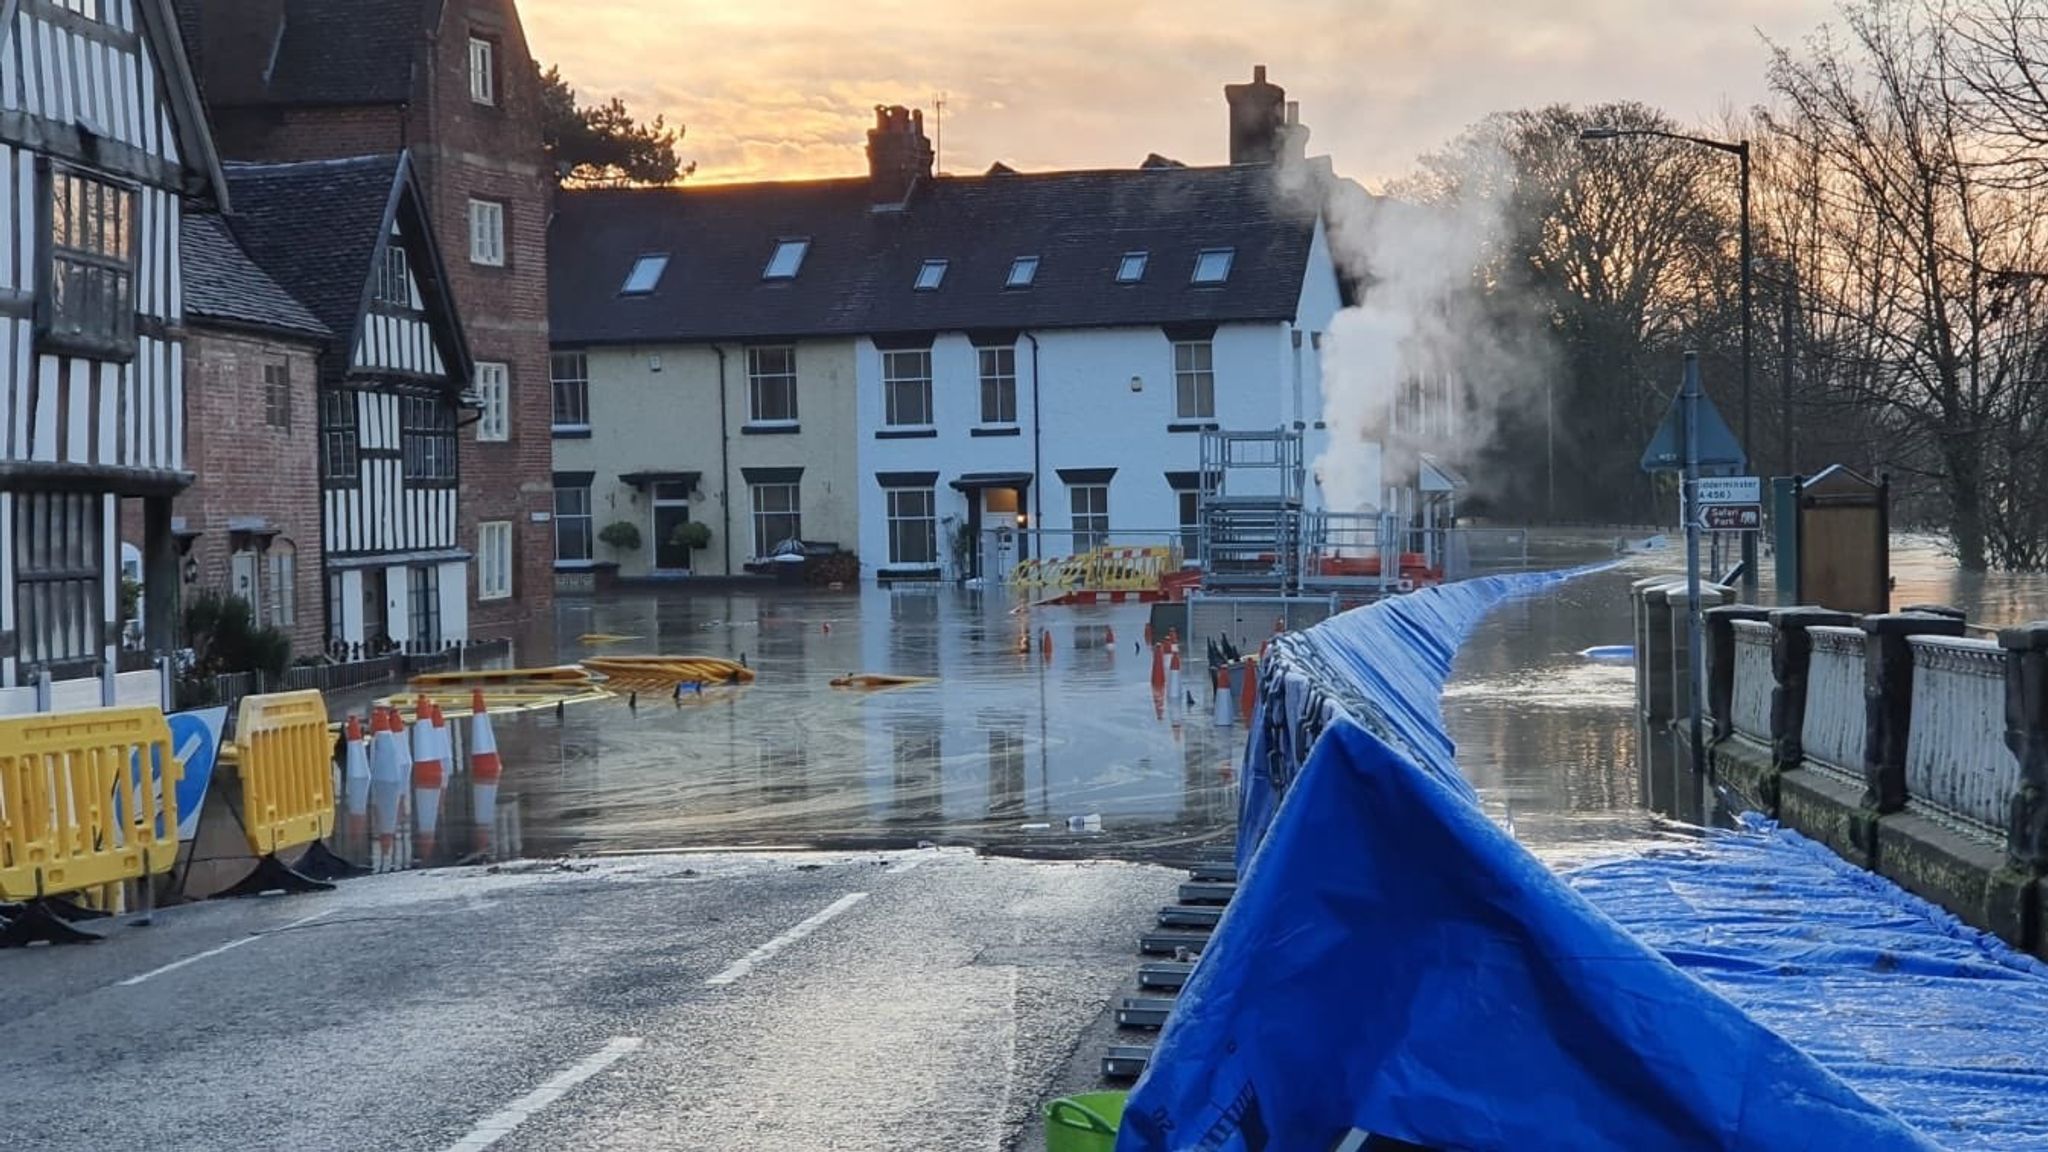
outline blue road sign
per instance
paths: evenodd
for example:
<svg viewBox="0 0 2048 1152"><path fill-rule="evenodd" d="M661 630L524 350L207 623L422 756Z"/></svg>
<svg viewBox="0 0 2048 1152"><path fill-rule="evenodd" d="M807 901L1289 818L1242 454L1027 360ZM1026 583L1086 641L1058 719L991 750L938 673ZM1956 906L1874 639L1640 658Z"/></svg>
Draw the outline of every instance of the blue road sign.
<svg viewBox="0 0 2048 1152"><path fill-rule="evenodd" d="M1740 442L1707 397L1703 394L1697 398L1699 455L1698 462L1701 475L1739 475L1746 472L1746 460ZM1684 395L1675 395L1667 412L1641 457L1641 469L1647 472L1684 470L1685 464Z"/></svg>
<svg viewBox="0 0 2048 1152"><path fill-rule="evenodd" d="M170 730L173 755L180 763L181 775L176 790L179 818L179 840L184 841L194 838L200 813L217 759L226 708L210 708L171 714L166 719Z"/></svg>

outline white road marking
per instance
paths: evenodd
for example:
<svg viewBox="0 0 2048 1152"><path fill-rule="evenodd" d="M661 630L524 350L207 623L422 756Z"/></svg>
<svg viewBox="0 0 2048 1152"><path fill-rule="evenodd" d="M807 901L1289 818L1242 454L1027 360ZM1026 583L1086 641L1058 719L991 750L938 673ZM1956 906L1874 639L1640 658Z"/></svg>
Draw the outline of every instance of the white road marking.
<svg viewBox="0 0 2048 1152"><path fill-rule="evenodd" d="M800 941L833 919L852 908L868 896L867 892L855 892L847 895L773 939L763 944L724 970L706 980L706 987L720 987L732 984L746 976L758 965L765 962L790 946Z"/></svg>
<svg viewBox="0 0 2048 1152"><path fill-rule="evenodd" d="M900 874L910 872L928 861L932 857L926 856L913 856L901 860L884 869L886 874Z"/></svg>
<svg viewBox="0 0 2048 1152"><path fill-rule="evenodd" d="M480 1122L458 1142L450 1146L447 1152L480 1152L511 1133L539 1112L547 1108L577 1086L598 1074L644 1044L640 1037L617 1037L608 1042L602 1049L558 1073L538 1087Z"/></svg>
<svg viewBox="0 0 2048 1152"><path fill-rule="evenodd" d="M124 987L138 985L155 977L254 942L276 932L298 928L327 916L329 912L323 911L289 923L277 929L247 935L216 947L170 963L144 973L118 981L116 985Z"/></svg>

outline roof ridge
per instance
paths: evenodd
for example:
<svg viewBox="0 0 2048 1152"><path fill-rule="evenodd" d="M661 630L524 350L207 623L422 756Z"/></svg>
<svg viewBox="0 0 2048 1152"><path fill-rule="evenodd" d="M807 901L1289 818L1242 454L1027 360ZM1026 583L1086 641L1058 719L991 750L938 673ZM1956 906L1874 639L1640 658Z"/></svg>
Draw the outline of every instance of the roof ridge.
<svg viewBox="0 0 2048 1152"><path fill-rule="evenodd" d="M347 157L310 159L294 161L232 161L222 164L225 170L244 173L275 169L307 169L319 167L336 167L387 162L394 162L404 155L403 150L397 151L365 154Z"/></svg>

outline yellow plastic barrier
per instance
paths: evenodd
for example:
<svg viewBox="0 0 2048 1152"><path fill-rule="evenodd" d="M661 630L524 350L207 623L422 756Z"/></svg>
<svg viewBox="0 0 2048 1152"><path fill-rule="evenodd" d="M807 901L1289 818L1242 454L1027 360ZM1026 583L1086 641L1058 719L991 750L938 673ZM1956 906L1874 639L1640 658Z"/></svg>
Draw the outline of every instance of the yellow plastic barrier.
<svg viewBox="0 0 2048 1152"><path fill-rule="evenodd" d="M244 826L250 849L261 857L328 837L333 831L335 804L332 773L333 744L322 694L317 689L246 697L241 701L236 730L237 767L242 782Z"/></svg>
<svg viewBox="0 0 2048 1152"><path fill-rule="evenodd" d="M0 719L0 897L19 902L72 893L170 871L178 851L176 789L181 769L171 750L168 724L160 710L133 706Z"/></svg>

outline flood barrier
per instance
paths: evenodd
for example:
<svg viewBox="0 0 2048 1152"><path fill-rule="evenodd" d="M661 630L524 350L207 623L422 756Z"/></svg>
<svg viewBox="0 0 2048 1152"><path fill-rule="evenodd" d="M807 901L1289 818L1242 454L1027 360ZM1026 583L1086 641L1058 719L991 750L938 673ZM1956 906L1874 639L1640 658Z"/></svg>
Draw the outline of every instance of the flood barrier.
<svg viewBox="0 0 2048 1152"><path fill-rule="evenodd" d="M239 779L241 800L239 814L249 849L258 858L254 872L227 891L226 895L251 895L274 891L313 891L331 887L327 880L354 871L321 845L333 833L336 808L332 762L334 746L322 693L316 689L245 697L238 707L233 775ZM308 850L300 859L288 865L279 854L303 846Z"/></svg>
<svg viewBox="0 0 2048 1152"><path fill-rule="evenodd" d="M1237 894L1188 980L1123 1120L1119 1150L1357 1148L1366 1132L1439 1149L1782 1148L1793 1133L1804 1148L1923 1149L1939 1145L1816 1060L1814 1051L1850 1061L1815 1030L1798 1045L1705 984L1550 871L1486 817L1457 768L1437 703L1457 647L1488 610L1508 598L1542 591L1571 574L1489 577L1383 601L1273 642L1245 767ZM1861 992L1864 1008L1883 1007L1905 989L1876 980ZM2038 1085L2024 1082L2006 1103L2018 1115ZM1796 899L1779 906L1780 921L1797 921L1806 910ZM1684 906L1667 899L1663 915L1683 920ZM1762 982L1770 968L1744 969Z"/></svg>
<svg viewBox="0 0 2048 1152"><path fill-rule="evenodd" d="M113 903L101 893L111 887L170 871L178 852L177 763L171 752L169 727L161 710L128 706L0 719L0 902L0 944L95 940L75 923L94 914L82 902Z"/></svg>

